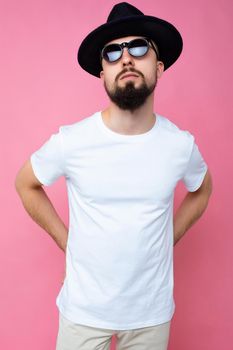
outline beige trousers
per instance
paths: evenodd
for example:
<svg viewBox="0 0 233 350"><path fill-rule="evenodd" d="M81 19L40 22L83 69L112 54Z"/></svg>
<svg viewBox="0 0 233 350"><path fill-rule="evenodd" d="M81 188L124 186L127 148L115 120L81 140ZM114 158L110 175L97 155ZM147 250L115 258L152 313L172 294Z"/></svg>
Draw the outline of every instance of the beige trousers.
<svg viewBox="0 0 233 350"><path fill-rule="evenodd" d="M171 321L159 325L140 328L129 330L115 330L92 327L74 323L68 320L59 312L59 328L57 337L56 350L110 350L111 338L114 334L116 337L116 350L126 350L130 349L137 350L167 350L168 340L169 342L170 325Z"/></svg>

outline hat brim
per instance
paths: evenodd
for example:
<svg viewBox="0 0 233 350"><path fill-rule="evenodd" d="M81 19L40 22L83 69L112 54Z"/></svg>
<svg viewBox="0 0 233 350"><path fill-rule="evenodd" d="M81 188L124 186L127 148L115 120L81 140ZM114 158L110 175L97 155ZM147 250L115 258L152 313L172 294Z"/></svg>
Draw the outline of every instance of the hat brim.
<svg viewBox="0 0 233 350"><path fill-rule="evenodd" d="M141 15L143 16L135 15L136 16L125 17L122 19L113 21L110 23L106 23L98 27L86 36L86 37L81 44L78 51L77 58L80 65L84 70L93 75L100 78L100 72L103 70L100 62L100 54L101 50L106 43L110 41L121 37L134 35L143 36L147 36L155 42L159 49L160 59L164 64L164 70L170 67L179 57L182 51L183 45L183 41L181 36L177 29L169 22L153 16Z"/></svg>

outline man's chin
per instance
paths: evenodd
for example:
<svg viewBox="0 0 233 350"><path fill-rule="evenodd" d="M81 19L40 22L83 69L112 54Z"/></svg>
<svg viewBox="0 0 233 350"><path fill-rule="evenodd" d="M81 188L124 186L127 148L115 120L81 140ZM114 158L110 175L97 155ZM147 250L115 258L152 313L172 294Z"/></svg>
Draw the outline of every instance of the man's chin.
<svg viewBox="0 0 233 350"><path fill-rule="evenodd" d="M131 87L129 88L133 89L138 89L143 86L143 82L142 82L139 84L135 81L130 80L125 82L121 84L119 84L118 83L117 88L124 89Z"/></svg>
<svg viewBox="0 0 233 350"><path fill-rule="evenodd" d="M111 101L115 103L120 109L133 111L143 105L146 101L149 95L153 92L156 85L156 81L154 85L149 87L143 82L137 86L134 85L136 85L134 81L128 81L122 86L116 85L114 90L111 91L106 88L106 83L105 85L105 89Z"/></svg>

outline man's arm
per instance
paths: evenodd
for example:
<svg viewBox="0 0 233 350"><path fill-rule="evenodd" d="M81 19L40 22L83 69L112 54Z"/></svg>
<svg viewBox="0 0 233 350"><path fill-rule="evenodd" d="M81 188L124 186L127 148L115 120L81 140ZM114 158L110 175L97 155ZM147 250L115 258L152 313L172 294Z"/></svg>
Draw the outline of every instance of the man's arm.
<svg viewBox="0 0 233 350"><path fill-rule="evenodd" d="M68 230L67 228L58 215L46 193L42 187L43 186L38 180L35 176L29 159L26 162L17 174L15 181L15 188L21 199L25 209L35 222L41 226L45 231L47 231L57 244L65 253L66 247L68 235Z"/></svg>
<svg viewBox="0 0 233 350"><path fill-rule="evenodd" d="M174 216L173 224L174 226L174 246L185 233L200 217L204 212L207 207L210 196L212 192L212 178L208 169L202 184L197 191L192 192L188 192Z"/></svg>

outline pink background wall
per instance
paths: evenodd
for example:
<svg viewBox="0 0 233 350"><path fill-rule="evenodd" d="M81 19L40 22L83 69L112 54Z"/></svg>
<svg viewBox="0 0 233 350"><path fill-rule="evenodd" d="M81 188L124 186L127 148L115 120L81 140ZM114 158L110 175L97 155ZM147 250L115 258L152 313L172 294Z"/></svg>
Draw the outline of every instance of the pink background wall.
<svg viewBox="0 0 233 350"><path fill-rule="evenodd" d="M58 327L58 311L54 302L61 286L65 256L49 235L32 220L24 209L14 187L15 174L32 152L39 148L52 133L58 130L59 125L69 124L82 119L107 105L108 100L100 80L83 71L76 61L77 50L83 38L97 26L105 22L112 7L117 1L100 0L97 4L89 0L83 1L77 0L5 1L0 2L0 29L1 125L1 236L0 273L1 277L0 300L0 348L6 350L42 350L54 350ZM223 1L181 0L153 2L153 1L130 1L147 14L170 20L181 32L184 42L184 49L178 61L164 73L157 86L155 96L155 111L166 116L183 129L187 129L195 135L197 143L212 173L214 189L208 208L201 219L191 228L177 245L174 254L175 296L176 310L172 323L169 350L231 350L233 344L232 321L233 306L232 295L232 252L233 248L232 221L232 82L232 2L228 0ZM46 191L64 222L68 223L67 197L64 178L60 178L53 186L47 187ZM183 183L179 183L176 190L175 203L176 209L186 192ZM115 343L113 338L112 349Z"/></svg>

